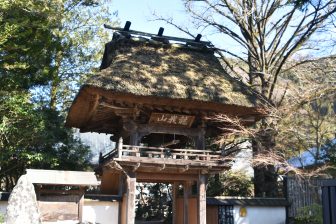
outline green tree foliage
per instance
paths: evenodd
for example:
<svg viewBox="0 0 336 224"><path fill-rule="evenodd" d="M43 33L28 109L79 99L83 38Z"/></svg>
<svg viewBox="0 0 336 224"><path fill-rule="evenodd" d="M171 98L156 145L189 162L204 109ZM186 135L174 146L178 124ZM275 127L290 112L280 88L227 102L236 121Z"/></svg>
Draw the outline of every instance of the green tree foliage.
<svg viewBox="0 0 336 224"><path fill-rule="evenodd" d="M336 165L336 142L335 138L332 142L332 140L327 141L327 144L326 142L325 147L327 147L327 153L325 157L328 159L335 169ZM334 176L336 176L335 174Z"/></svg>
<svg viewBox="0 0 336 224"><path fill-rule="evenodd" d="M84 78L91 73L98 63L98 58L108 37L107 33L102 29L102 24L108 22L116 14L107 7L107 2L103 1L77 0L58 0L53 1L31 0L5 0L0 2L0 190L10 190L26 168L64 169L79 170L88 169L90 158L90 150L73 136L73 131L64 128L64 111L72 100L76 89Z"/></svg>
<svg viewBox="0 0 336 224"><path fill-rule="evenodd" d="M0 177L2 190L10 190L15 184L20 175L28 168L61 169L78 170L84 170L88 168L90 164L90 153L89 148L81 144L78 139L72 138L72 130L66 130L63 126L63 119L58 112L49 108L37 109L33 107L34 105L30 103L28 94L15 92L11 92L10 95L6 91L5 95L0 96L0 152Z"/></svg>
<svg viewBox="0 0 336 224"><path fill-rule="evenodd" d="M217 175L211 176L208 181L207 194L209 196L242 196L246 197L253 196L253 183L251 179L245 173L241 172L228 171Z"/></svg>
<svg viewBox="0 0 336 224"><path fill-rule="evenodd" d="M52 31L49 27L53 26L59 22L54 19L47 16L51 13L53 9L48 7L47 1L17 1L5 0L0 3L0 54L1 58L0 63L0 82L2 90L7 89L9 90L21 88L28 88L32 85L37 84L44 84L49 80L48 73L48 68L51 59L47 53L49 46L52 41Z"/></svg>
<svg viewBox="0 0 336 224"><path fill-rule="evenodd" d="M146 184L138 185L137 188L138 192L139 192L137 200L138 200L136 212L136 219L149 221L156 220L156 221L160 220L164 220L164 223L172 223L172 200L171 185L167 184L159 183L153 184Z"/></svg>
<svg viewBox="0 0 336 224"><path fill-rule="evenodd" d="M69 103L69 99L73 96L73 91L77 88L81 80L91 73L93 68L97 66L97 59L101 57L103 48L103 44L107 41L108 35L102 28L102 23L113 23L110 21L116 14L116 12L111 11L105 0L99 2L83 0L70 0L50 1L30 0L26 1L18 0L5 0L0 5L0 19L1 23L0 40L0 53L1 58L0 63L1 87L10 90L18 88L23 88L27 89L38 85L40 90L44 86L43 96L47 98L51 107L55 107L61 105L65 102Z"/></svg>

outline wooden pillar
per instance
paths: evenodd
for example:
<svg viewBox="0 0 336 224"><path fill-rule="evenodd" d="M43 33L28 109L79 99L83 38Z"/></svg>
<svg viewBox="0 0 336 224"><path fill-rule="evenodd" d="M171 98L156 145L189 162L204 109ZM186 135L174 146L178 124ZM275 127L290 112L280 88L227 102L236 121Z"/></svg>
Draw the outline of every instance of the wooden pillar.
<svg viewBox="0 0 336 224"><path fill-rule="evenodd" d="M121 199L122 198L124 190L124 177L121 173L119 176L119 184L118 195ZM122 202L119 201L118 212L119 216L118 214L118 224L122 224Z"/></svg>
<svg viewBox="0 0 336 224"><path fill-rule="evenodd" d="M183 199L184 205L184 210L183 208L184 218L184 224L189 224L189 200L191 193L191 183L189 181L185 181L183 185L184 201Z"/></svg>
<svg viewBox="0 0 336 224"><path fill-rule="evenodd" d="M197 205L198 211L198 224L206 224L206 186L207 176L202 174L199 176L198 185L198 207Z"/></svg>
<svg viewBox="0 0 336 224"><path fill-rule="evenodd" d="M173 189L173 199L172 210L173 220L173 224L177 224L177 202L178 190L178 186L179 186L178 182L174 182L172 187Z"/></svg>
<svg viewBox="0 0 336 224"><path fill-rule="evenodd" d="M130 138L130 145L135 145L136 147L139 143L138 137L138 133L139 132L135 131L131 133Z"/></svg>
<svg viewBox="0 0 336 224"><path fill-rule="evenodd" d="M135 222L135 202L136 184L136 180L135 173L128 173L128 175L126 175L127 188L126 195L126 223L129 224L134 224Z"/></svg>
<svg viewBox="0 0 336 224"><path fill-rule="evenodd" d="M198 134L195 138L196 144L196 148L199 149L204 150L205 148L205 129L202 125L202 128L201 126Z"/></svg>

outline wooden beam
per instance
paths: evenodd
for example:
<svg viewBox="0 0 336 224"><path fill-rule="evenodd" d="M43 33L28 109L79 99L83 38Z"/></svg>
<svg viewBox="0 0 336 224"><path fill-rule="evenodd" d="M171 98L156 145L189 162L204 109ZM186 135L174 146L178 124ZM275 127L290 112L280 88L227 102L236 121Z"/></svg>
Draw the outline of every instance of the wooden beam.
<svg viewBox="0 0 336 224"><path fill-rule="evenodd" d="M195 42L200 42L200 40L202 36L201 34L198 34L195 39Z"/></svg>
<svg viewBox="0 0 336 224"><path fill-rule="evenodd" d="M114 30L119 31L124 31L120 33L139 35L141 36L152 37L160 37L175 41L182 42L200 43L206 46L212 47L213 46L211 42L207 41L195 41L194 39L180 38L181 37L165 36L166 35L159 36L157 35L144 32L132 30L129 30L129 26L127 31L126 29L125 31L126 24L124 28L117 27L113 27L109 25L105 24L104 25L105 28Z"/></svg>
<svg viewBox="0 0 336 224"><path fill-rule="evenodd" d="M154 108L158 108L168 105L172 107L184 108L187 112L191 110L196 111L208 113L217 113L230 115L234 115L239 117L252 116L256 117L256 121L267 115L264 111L260 110L261 107L250 107L234 105L223 104L214 102L194 101L189 99L177 99L167 98L152 96L137 96L133 94L120 93L116 93L96 87L86 87L86 91L90 90L103 96L110 100L116 100L129 103L148 105L152 105ZM155 105L152 104L155 103Z"/></svg>
<svg viewBox="0 0 336 224"><path fill-rule="evenodd" d="M79 195L81 192L81 190L53 190L49 189L35 188L38 192L36 193L43 194L51 194L68 195Z"/></svg>
<svg viewBox="0 0 336 224"><path fill-rule="evenodd" d="M138 129L140 132L155 133L159 133L174 134L188 136L193 136L198 137L202 131L202 130L198 128L194 128L176 127L172 127L160 125L150 124L142 125L141 123L139 126L138 124Z"/></svg>
<svg viewBox="0 0 336 224"><path fill-rule="evenodd" d="M91 100L88 102L93 106L90 106L90 110L87 115L87 119L85 123L85 126L89 126L88 125L95 115L97 111L98 105L99 107L100 95L98 94L93 94L95 95L91 95Z"/></svg>
<svg viewBox="0 0 336 224"><path fill-rule="evenodd" d="M157 36L162 36L164 31L164 28L162 27L160 27L158 32Z"/></svg>
<svg viewBox="0 0 336 224"><path fill-rule="evenodd" d="M194 174L183 174L165 173L164 175L160 173L152 173L148 172L148 173L143 172L139 172L137 173L136 174L137 180L141 182L159 181L166 182L183 181L187 180L190 181L194 181L198 179L198 175Z"/></svg>
<svg viewBox="0 0 336 224"><path fill-rule="evenodd" d="M100 102L99 105L105 107L111 108L112 109L119 110L123 111L121 110L127 110L125 111L129 110L133 110L135 108L130 107L126 107L116 106L116 105L104 102Z"/></svg>
<svg viewBox="0 0 336 224"><path fill-rule="evenodd" d="M171 141L160 145L159 147L165 147L178 144L179 142L180 144L180 140L175 140L175 139Z"/></svg>
<svg viewBox="0 0 336 224"><path fill-rule="evenodd" d="M123 29L123 31L129 31L130 30L131 22L130 21L126 21L125 25Z"/></svg>

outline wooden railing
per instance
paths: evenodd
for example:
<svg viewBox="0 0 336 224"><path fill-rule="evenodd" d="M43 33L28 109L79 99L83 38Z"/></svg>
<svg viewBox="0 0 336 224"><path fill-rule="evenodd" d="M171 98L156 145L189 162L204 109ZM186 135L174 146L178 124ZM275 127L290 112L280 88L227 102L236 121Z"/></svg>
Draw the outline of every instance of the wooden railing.
<svg viewBox="0 0 336 224"><path fill-rule="evenodd" d="M189 149L176 149L157 147L138 146L130 145L124 145L121 139L118 143L117 148L105 155L100 157L100 162L103 162L111 158L134 158L134 157L138 158L159 159L189 160L204 162L206 161L219 163L225 160L220 151L205 150Z"/></svg>

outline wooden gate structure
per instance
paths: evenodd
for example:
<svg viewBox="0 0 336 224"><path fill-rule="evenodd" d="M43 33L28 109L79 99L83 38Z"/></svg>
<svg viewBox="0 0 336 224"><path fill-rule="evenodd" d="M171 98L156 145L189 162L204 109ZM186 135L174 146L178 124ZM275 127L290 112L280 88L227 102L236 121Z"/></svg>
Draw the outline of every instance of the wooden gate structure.
<svg viewBox="0 0 336 224"><path fill-rule="evenodd" d="M323 217L323 223L326 224L336 224L336 180L324 180L322 183L322 197Z"/></svg>
<svg viewBox="0 0 336 224"><path fill-rule="evenodd" d="M174 223L193 223L206 224L206 183L208 174L218 173L230 167L222 151L205 150L205 138L217 136L221 131L220 124L208 118L219 113L239 118L247 125L251 125L265 115L261 108L262 100L248 87L226 74L221 64L214 54L214 48L209 42L201 41L199 34L195 40L164 36L162 27L157 35L130 30L130 22L127 22L124 28L112 28L114 32L112 41L106 44L100 71L92 77L82 86L71 107L66 122L66 126L79 128L81 132L113 133L112 140L117 142L117 148L100 158L98 173L101 177L101 191L105 194L119 194L123 197L119 220L123 223L132 224L135 218L135 194L137 182L168 182L173 184L175 197L177 186L183 185L183 208L177 208L175 202L173 206ZM196 204L190 200L191 186L196 183L198 187Z"/></svg>

